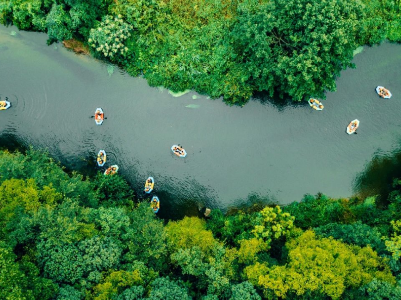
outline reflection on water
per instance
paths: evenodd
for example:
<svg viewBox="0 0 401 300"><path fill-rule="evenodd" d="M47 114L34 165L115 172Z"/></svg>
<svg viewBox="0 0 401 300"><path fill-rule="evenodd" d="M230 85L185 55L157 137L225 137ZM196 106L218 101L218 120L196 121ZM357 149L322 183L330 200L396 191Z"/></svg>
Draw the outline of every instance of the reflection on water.
<svg viewBox="0 0 401 300"><path fill-rule="evenodd" d="M105 170L96 167L96 153L104 148L109 157L105 167L115 164L120 165L119 173L126 178L141 199L146 197L141 193L147 176L154 176L156 183L155 192L162 202L159 215L177 218L185 214L194 215L199 213L198 209L206 206L226 209L258 199L265 203L287 203L300 200L306 193L315 194L322 192L331 197L348 197L353 195L356 175L364 170L376 153L393 153L401 137L399 112L401 108L401 45L385 43L379 47L366 48L353 59L358 69L345 70L337 81L337 93L328 93L321 112L314 111L309 105L270 100L266 95L259 94L243 107L229 107L220 99L215 101L191 91L179 97L173 97L167 90L149 87L143 78L133 78L117 68L113 72L109 66L88 56L77 55L59 45L46 46L47 34L20 31L14 37L9 33L16 28L0 26L0 97L8 96L13 105L12 109L0 113L0 134L14 148L11 136L24 145L47 151L69 169L75 169L87 174ZM378 84L389 88L394 96L391 100L381 100L373 90ZM102 107L107 118L101 126L96 126L92 117L96 107ZM358 118L361 122L357 135L347 135L344 130L351 120ZM188 153L187 158L181 159L172 154L170 146L181 143Z"/></svg>
<svg viewBox="0 0 401 300"><path fill-rule="evenodd" d="M394 179L401 178L401 149L398 149L387 155L379 154L375 155L362 173L358 175L355 182L354 193L360 197L365 198L371 196L378 195L378 200L381 202L386 200L390 192L393 190L392 185Z"/></svg>

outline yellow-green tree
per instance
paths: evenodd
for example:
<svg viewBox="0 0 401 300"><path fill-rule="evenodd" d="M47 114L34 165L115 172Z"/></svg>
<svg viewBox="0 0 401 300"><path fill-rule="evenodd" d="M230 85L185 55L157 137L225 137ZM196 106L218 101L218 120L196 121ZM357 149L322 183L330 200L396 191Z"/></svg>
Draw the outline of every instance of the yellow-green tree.
<svg viewBox="0 0 401 300"><path fill-rule="evenodd" d="M169 222L165 228L167 235L167 242L170 250L175 251L179 249L188 249L194 246L198 246L204 254L211 254L214 248L218 243L214 238L211 231L206 230L206 225L205 221L196 217L185 217L184 219L176 222Z"/></svg>
<svg viewBox="0 0 401 300"><path fill-rule="evenodd" d="M287 235L293 227L294 217L287 212L283 212L279 206L274 207L265 207L263 210L256 214L256 216L253 222L255 224L254 228L252 232L256 238L263 239L269 247L273 239L279 239L279 238Z"/></svg>
<svg viewBox="0 0 401 300"><path fill-rule="evenodd" d="M385 241L385 244L388 251L392 253L393 258L397 260L401 257L401 219L399 220L392 220L391 223L394 232L393 233L390 239Z"/></svg>
<svg viewBox="0 0 401 300"><path fill-rule="evenodd" d="M395 283L395 279L384 259L380 258L370 247L366 247L350 246L330 238L317 239L313 231L306 231L303 235L286 243L286 245L289 250L288 257L288 263L284 266L274 266L268 270L266 275L266 268L257 279L257 284L254 276L249 268L247 274L250 281L264 289L264 293L266 297L286 297L287 293L289 292L301 295L312 292L326 295L334 299L340 299L343 293L346 288L357 288L370 282L375 278L379 280L391 283Z"/></svg>

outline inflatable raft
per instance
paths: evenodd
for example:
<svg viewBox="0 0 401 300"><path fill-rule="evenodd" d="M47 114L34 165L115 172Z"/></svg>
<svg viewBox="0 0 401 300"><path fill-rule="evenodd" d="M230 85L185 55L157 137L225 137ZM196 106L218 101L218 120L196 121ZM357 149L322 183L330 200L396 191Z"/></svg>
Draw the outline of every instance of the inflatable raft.
<svg viewBox="0 0 401 300"><path fill-rule="evenodd" d="M386 99L390 99L392 96L391 92L387 89L381 86L377 86L375 90L376 90L377 94L381 97Z"/></svg>
<svg viewBox="0 0 401 300"><path fill-rule="evenodd" d="M99 150L97 157L97 162L98 166L102 167L102 165L103 167L106 161L106 152L103 150Z"/></svg>
<svg viewBox="0 0 401 300"><path fill-rule="evenodd" d="M181 146L177 145L173 145L171 148L172 152L176 155L180 157L186 157L187 153Z"/></svg>
<svg viewBox="0 0 401 300"><path fill-rule="evenodd" d="M0 110L5 110L9 108L10 108L11 104L10 102L5 100L1 100L0 103Z"/></svg>
<svg viewBox="0 0 401 300"><path fill-rule="evenodd" d="M314 109L320 111L321 109L322 111L324 107L323 105L319 100L312 98L310 98L308 102L310 106Z"/></svg>
<svg viewBox="0 0 401 300"><path fill-rule="evenodd" d="M153 196L151 202L151 206L155 214L156 213L159 211L160 207L160 202L158 197L157 196Z"/></svg>
<svg viewBox="0 0 401 300"><path fill-rule="evenodd" d="M117 173L119 168L117 165L113 165L111 166L105 170L104 175L113 175Z"/></svg>
<svg viewBox="0 0 401 300"><path fill-rule="evenodd" d="M104 113L102 109L103 108L96 108L95 115L95 121L97 125L101 125L103 123L104 117Z"/></svg>
<svg viewBox="0 0 401 300"><path fill-rule="evenodd" d="M355 133L359 126L360 122L358 119L354 119L356 120L351 121L349 125L348 125L346 130L348 134L352 134Z"/></svg>
<svg viewBox="0 0 401 300"><path fill-rule="evenodd" d="M145 185L144 192L149 194L150 193L151 193L154 187L154 178L152 177L148 177L145 183Z"/></svg>

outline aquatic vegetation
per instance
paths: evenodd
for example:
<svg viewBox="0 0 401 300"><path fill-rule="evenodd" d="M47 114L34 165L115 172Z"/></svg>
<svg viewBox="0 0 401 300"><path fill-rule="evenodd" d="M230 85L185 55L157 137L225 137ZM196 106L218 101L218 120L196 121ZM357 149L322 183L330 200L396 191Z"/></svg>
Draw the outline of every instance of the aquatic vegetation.
<svg viewBox="0 0 401 300"><path fill-rule="evenodd" d="M114 72L115 67L112 65L108 65L107 68L107 72L109 76L110 78L111 76Z"/></svg>
<svg viewBox="0 0 401 300"><path fill-rule="evenodd" d="M200 106L201 105L194 104L190 104L185 106L187 108L199 108Z"/></svg>

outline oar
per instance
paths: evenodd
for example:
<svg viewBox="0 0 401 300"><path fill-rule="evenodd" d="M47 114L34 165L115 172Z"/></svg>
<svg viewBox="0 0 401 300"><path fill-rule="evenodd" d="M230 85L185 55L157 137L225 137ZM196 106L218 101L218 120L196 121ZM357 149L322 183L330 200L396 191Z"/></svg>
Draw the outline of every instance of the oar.
<svg viewBox="0 0 401 300"><path fill-rule="evenodd" d="M90 118L94 118L93 114L91 117L90 115ZM107 117L102 118L105 119L107 119Z"/></svg>

